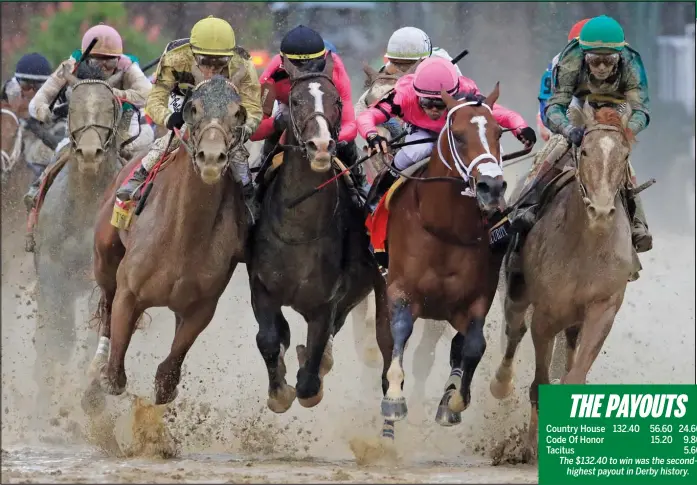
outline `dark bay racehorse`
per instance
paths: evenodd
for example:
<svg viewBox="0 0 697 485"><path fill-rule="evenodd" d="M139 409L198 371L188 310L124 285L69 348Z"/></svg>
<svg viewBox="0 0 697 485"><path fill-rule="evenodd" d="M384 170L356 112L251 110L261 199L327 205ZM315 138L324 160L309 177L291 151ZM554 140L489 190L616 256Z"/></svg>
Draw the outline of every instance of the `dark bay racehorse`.
<svg viewBox="0 0 697 485"><path fill-rule="evenodd" d="M65 165L37 204L38 216L36 228L34 256L38 278L37 293L38 316L34 342L37 354L35 377L41 389L45 380L50 378L54 364L66 364L73 355L77 338L75 324L75 304L78 297L85 295L93 288L91 273L95 216L104 192L122 166L118 156L115 132L121 116L121 105L112 88L121 79L121 72L104 81L101 69L81 64L75 76L66 69L64 75L68 86L72 88L69 107L68 128L69 145L60 152ZM88 360L86 353L81 359Z"/></svg>
<svg viewBox="0 0 697 485"><path fill-rule="evenodd" d="M253 309L259 325L256 341L267 367L269 376L268 407L276 413L286 412L296 398L296 389L286 383L284 356L290 344L290 329L281 311L282 306L290 306L304 317L308 324L307 344L296 347L300 366L297 376L297 396L302 406L313 407L322 400L322 378L332 367L332 338L341 328L350 310L375 288L379 319L386 318L384 302L384 283L368 247L369 243L363 224L363 216L351 201L349 190L342 179L338 179L310 198L293 208L288 207L289 203L333 176L332 161L341 115L340 97L332 81L333 61L329 56L323 72L301 73L289 65L288 70L292 85L290 93L290 122L283 161L265 192L260 220L254 231L248 265Z"/></svg>
<svg viewBox="0 0 697 485"><path fill-rule="evenodd" d="M492 108L499 95L498 85L490 96L470 95L459 101L442 92L448 111L446 124L442 130L427 166L419 175L424 179L437 178L428 182L408 182L394 194L390 204L387 239L389 249L388 302L391 322L389 326L378 321L377 336L384 363L382 378L383 393L382 414L385 420L382 436L393 436L393 422L407 417L407 407L402 388L404 380L403 354L417 318L447 320L457 332L452 341L450 356L451 373L435 419L443 427L460 423L460 414L470 403L470 386L476 368L486 348L483 330L485 319L496 291L502 255L490 251L489 242L489 228L485 219L502 208L506 187L501 166L499 141L502 130L492 115Z"/></svg>
<svg viewBox="0 0 697 485"><path fill-rule="evenodd" d="M211 321L218 302L237 264L243 260L247 228L240 186L232 177L228 154L242 139L241 127L246 120L246 113L235 86L244 74L243 67L230 81L218 76L197 85L182 112L190 135L155 179L148 202L141 214L133 219L128 230L120 230L110 224L116 189L140 162L139 156L124 168L109 189L99 214L95 232L95 276L102 291L100 303L101 325L100 345L91 367L94 379L87 395L97 394L98 382L94 371L101 368L101 387L110 394L118 395L124 392L127 382L124 359L137 322L145 309L153 307L167 307L175 313L175 333L170 353L158 367L155 379L155 404L164 404L174 400L185 356L199 335Z"/></svg>

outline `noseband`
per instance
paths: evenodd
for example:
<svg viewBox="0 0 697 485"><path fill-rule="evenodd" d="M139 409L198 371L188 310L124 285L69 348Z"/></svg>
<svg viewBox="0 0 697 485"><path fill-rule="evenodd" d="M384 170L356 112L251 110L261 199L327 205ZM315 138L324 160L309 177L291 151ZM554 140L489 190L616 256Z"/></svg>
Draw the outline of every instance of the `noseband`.
<svg viewBox="0 0 697 485"><path fill-rule="evenodd" d="M82 134L89 129L93 129L96 131L101 143L101 148L106 150L115 139L116 128L121 119L122 111L122 105L121 101L114 93L113 89L106 81L94 79L86 79L75 83L72 87L73 94L77 87L90 84L100 84L108 88L111 95L114 109L113 123L112 126L107 126L91 123L75 130L70 130L70 110L68 113L67 124L69 132L69 139L73 147L77 146L76 134ZM106 140L102 140L100 132L96 128L106 129L108 133Z"/></svg>
<svg viewBox="0 0 697 485"><path fill-rule="evenodd" d="M339 128L341 123L341 116L336 123L332 124L325 114L322 112L315 110L305 119L296 124L296 118L293 113L292 102L293 90L299 82L305 81L310 79L323 78L329 81L336 90L336 87L332 78L324 73L319 73L305 73L291 80L291 87L289 93L289 114L291 127L295 139L299 146L293 146L293 148L304 152L306 151L305 145L306 141L302 139L302 134L310 121L318 118L322 118L326 121L330 131L331 136L334 140L338 139ZM342 104L340 96L337 102L341 114Z"/></svg>
<svg viewBox="0 0 697 485"><path fill-rule="evenodd" d="M443 154L441 140L444 134L447 138L449 150L457 170L468 187L462 194L471 197L475 196L474 178L470 175L477 166L482 175L489 175L493 177L502 175L502 162L491 153L486 143L483 144L485 152L479 155L472 160L468 167L464 162L456 149L456 142L451 129L452 121L452 116L454 112L463 107L470 106L478 106L485 107L492 114L492 109L487 105L478 101L469 101L455 106L448 112L445 125L439 134L437 142L438 154L441 161L450 169L452 169Z"/></svg>

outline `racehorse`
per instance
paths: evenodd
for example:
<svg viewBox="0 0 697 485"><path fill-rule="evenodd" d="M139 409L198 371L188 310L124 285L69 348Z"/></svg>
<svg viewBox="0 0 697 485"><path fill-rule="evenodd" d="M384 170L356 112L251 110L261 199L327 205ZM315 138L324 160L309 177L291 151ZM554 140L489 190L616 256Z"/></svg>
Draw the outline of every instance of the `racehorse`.
<svg viewBox="0 0 697 485"><path fill-rule="evenodd" d="M582 110L573 106L570 113L586 127L586 133L580 148L573 155L576 167L564 173L558 191L546 204L539 220L527 236L521 249L522 273L508 278L505 305L507 345L504 357L490 384L491 393L500 400L512 392L513 362L517 348L527 329L524 319L527 308L533 305L531 332L535 350L535 376L530 388L531 413L527 441L522 457L524 461L535 461L537 449L538 385L549 383L549 361L555 336L564 330L567 343L566 371L561 383L585 384L588 373L599 353L622 303L627 283L636 269L636 256L632 247L630 221L621 194L629 175L628 160L634 136L626 128L632 111L628 106L622 116L612 108L602 108L596 112L587 102Z"/></svg>
<svg viewBox="0 0 697 485"><path fill-rule="evenodd" d="M72 90L69 107L68 134L70 145L63 150L61 157L65 157L66 163L49 189L39 198L36 209L38 216L35 237L34 259L37 272L37 295L38 315L34 341L37 357L35 365L35 377L41 389L45 379L50 379L54 363L65 365L73 355L76 341L75 314L75 300L92 289L90 270L92 265L93 228L97 209L105 189L122 166L118 158L115 131L121 115L121 105L112 88L123 74L118 73L105 81L101 69L82 64L74 76L67 68L64 73L67 84Z"/></svg>
<svg viewBox="0 0 697 485"><path fill-rule="evenodd" d="M261 216L252 236L248 266L253 310L259 325L256 340L269 374L268 406L273 412L282 413L289 409L296 397L296 389L286 383L284 355L290 344L290 330L280 308L290 306L304 317L308 325L307 343L296 347L300 367L297 374L297 397L303 407L313 407L323 398L322 378L332 368L332 340L342 327L349 312L375 288L378 318L386 318L384 301L385 289L383 280L371 254L361 212L351 201L349 189L341 178L330 183L312 197L291 208L290 203L328 179L328 173L334 175L333 158L341 115L340 97L332 81L333 60L329 56L323 72L301 73L291 65L286 68L291 80L289 107L290 114L282 163L276 170L264 193Z"/></svg>
<svg viewBox="0 0 697 485"><path fill-rule="evenodd" d="M390 325L378 321L377 339L383 358L382 386L384 395L381 408L384 419L383 437L394 437L394 421L406 419L407 407L402 388L404 380L403 354L416 318L447 320L457 332L452 340L450 358L451 372L436 415L436 421L445 427L460 423L460 414L470 404L470 386L476 368L486 348L483 330L485 319L496 291L502 255L491 250L489 244L489 224L485 219L502 210L506 186L501 165L499 139L503 131L492 115L492 108L499 95L498 85L488 97L470 94L458 101L443 91L442 95L447 107L447 118L427 166L414 173L424 176L417 182L408 181L391 195L386 244L389 249L388 298Z"/></svg>
<svg viewBox="0 0 697 485"><path fill-rule="evenodd" d="M158 367L155 378L155 404L167 404L175 399L181 376L181 367L188 351L212 319L218 302L238 263L243 261L247 228L240 184L233 178L228 155L243 139L241 128L247 116L236 87L245 73L243 66L229 81L219 75L197 84L183 109L183 116L191 136L179 133L183 145L164 162L154 181L148 201L139 216L133 215L129 225L119 230L111 221L116 189L140 163L140 157L135 157L121 172L109 188L99 213L95 231L95 276L102 293L100 301L100 344L89 370L93 380L85 396L91 406L98 407L102 402L99 386L109 394L120 395L125 391L127 382L124 361L131 337L144 310L153 307L167 307L175 313L175 333L170 353Z"/></svg>

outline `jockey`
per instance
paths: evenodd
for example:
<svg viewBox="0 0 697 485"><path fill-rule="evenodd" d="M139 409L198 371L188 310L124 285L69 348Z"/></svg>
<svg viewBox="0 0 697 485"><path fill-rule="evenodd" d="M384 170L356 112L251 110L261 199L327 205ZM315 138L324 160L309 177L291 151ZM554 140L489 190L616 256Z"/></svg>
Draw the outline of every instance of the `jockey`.
<svg viewBox="0 0 697 485"><path fill-rule="evenodd" d="M26 162L38 178L33 184L38 188L39 181L38 177L47 166L59 141L65 137L66 123L62 118L51 124L42 124L32 118L28 118L28 105L44 83L50 76L53 71L49 61L39 53L31 53L23 56L17 63L14 76L4 85L4 93L11 108L19 118L24 118L23 129L24 134L23 153Z"/></svg>
<svg viewBox="0 0 697 485"><path fill-rule="evenodd" d="M473 92L479 94L477 86L471 79L458 75L454 65L448 60L438 57L432 57L425 60L419 65L414 74L405 75L398 80L393 92L373 107L360 114L358 118L359 133L368 141L371 151L388 153L387 140L377 133L376 126L395 116L401 117L409 126L410 132L405 141L436 137L443 128L446 120L446 106L440 95L442 89L454 96L460 93ZM527 146L532 146L536 141L535 133L519 114L496 103L492 108L494 118L505 128L512 129L517 138ZM434 143L429 142L403 147L394 157L393 166L400 171L404 170L415 163L430 156Z"/></svg>
<svg viewBox="0 0 697 485"><path fill-rule="evenodd" d="M319 33L303 25L299 25L287 33L280 45L280 54L275 56L260 77L264 110L264 118L250 140L255 141L265 140L262 159L265 159L274 148L288 124L288 101L291 85L289 77L283 67L285 63L291 63L302 72L321 72L324 68L327 56L332 55L334 65L332 77L342 101L342 110L341 127L337 142L337 157L348 167L358 159L358 151L354 140L357 133L355 115L352 101L350 79L340 57L334 52L328 52L324 41ZM359 193L365 198L368 187L363 170L357 167L351 171L357 180ZM278 102L278 109L275 115L271 115L274 102Z"/></svg>
<svg viewBox="0 0 697 485"><path fill-rule="evenodd" d="M123 101L123 111L132 115L127 126L121 125L117 131L117 137L123 141L136 137L126 146L121 148L122 155L128 155L143 148L153 141L153 131L146 124L141 127L136 109L143 107L152 85L143 73L134 57L123 54L123 43L120 34L113 28L107 25L99 24L88 29L82 38L81 49L74 52L68 60L64 61L42 86L29 104L29 115L45 124L67 116L68 110L68 102L56 106L52 113L48 108L65 84L63 73L64 66L72 70L82 53L96 37L97 41L85 62L100 68L107 78L121 70L124 74L120 86L113 89L114 94ZM39 179L49 176L48 184L63 165L54 163L60 159L64 147L68 146L70 138L66 137L57 146L53 159ZM36 182L25 196L25 202L30 209L34 207L38 193L40 181Z"/></svg>
<svg viewBox="0 0 697 485"><path fill-rule="evenodd" d="M243 185L243 193L248 212L249 219L252 223L257 220L259 208L255 198L248 162L249 153L243 145L256 129L261 119L260 88L256 70L246 50L236 46L235 34L229 23L222 19L210 16L197 22L193 27L189 38L170 42L161 58L156 71L156 82L147 101L146 112L156 125L166 126L168 130L181 129L185 124L182 112L184 98L193 86L216 75L222 75L230 79L242 66L246 69L246 73L237 87L247 114L242 140L229 155L237 176ZM148 154L143 158L142 163L129 180L117 190L116 195L122 201L128 201L146 179L149 172L161 158L171 137L169 133L156 140ZM169 152L179 147L179 138L173 137Z"/></svg>
<svg viewBox="0 0 697 485"><path fill-rule="evenodd" d="M547 101L552 93L551 81L553 68L557 65L560 54L559 52L549 64L542 77L540 85L540 89L538 97L539 105L539 111L537 115L537 126L544 141L547 142L552 134L546 126L546 119L544 115L544 111ZM587 18L576 23L569 32L568 37L568 42L578 38L582 27L591 19Z"/></svg>
<svg viewBox="0 0 697 485"><path fill-rule="evenodd" d="M599 16L588 21L583 27L578 40L572 40L562 52L554 71L552 81L554 89L545 109L547 125L552 132L563 135L576 147L580 146L584 135L584 128L571 125L567 116L567 109L575 98L582 102L587 101L596 109L606 106L615 106L627 102L633 111L627 128L635 135L647 127L650 120L649 95L646 73L640 54L627 45L623 29L617 21L607 16ZM640 199L634 195L635 212L632 224L632 241L637 252L644 252L652 249L652 239ZM531 210L523 209L518 215L523 227L531 227L536 221L536 209ZM636 184L635 174L630 162L631 184Z"/></svg>

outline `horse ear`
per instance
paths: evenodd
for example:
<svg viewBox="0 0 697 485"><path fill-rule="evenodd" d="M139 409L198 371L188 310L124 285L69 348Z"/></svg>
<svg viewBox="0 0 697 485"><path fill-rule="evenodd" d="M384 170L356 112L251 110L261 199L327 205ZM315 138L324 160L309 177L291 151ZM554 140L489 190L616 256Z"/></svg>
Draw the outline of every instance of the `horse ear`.
<svg viewBox="0 0 697 485"><path fill-rule="evenodd" d="M295 78L300 74L298 69L292 63L287 57L283 56L282 57L282 65L284 69L288 74L291 79Z"/></svg>
<svg viewBox="0 0 697 485"><path fill-rule="evenodd" d="M583 106L583 113L586 124L591 124L595 122L595 112L593 108L588 101L589 100L586 100Z"/></svg>
<svg viewBox="0 0 697 485"><path fill-rule="evenodd" d="M106 82L113 88L120 83L124 75L124 71L117 71L115 74L109 77Z"/></svg>
<svg viewBox="0 0 697 485"><path fill-rule="evenodd" d="M458 102L454 97L449 94L443 89L441 91L441 96L446 105L447 109L450 110L455 106L459 103Z"/></svg>
<svg viewBox="0 0 697 485"><path fill-rule="evenodd" d="M363 66L363 70L367 77L367 80L366 87L368 87L373 84L373 83L378 76L379 76L379 72L366 63L364 61Z"/></svg>
<svg viewBox="0 0 697 485"><path fill-rule="evenodd" d="M244 64L242 64L235 74L231 77L230 81L235 87L237 90L247 71L247 66Z"/></svg>
<svg viewBox="0 0 697 485"><path fill-rule="evenodd" d="M331 78L333 77L334 61L334 60L333 56L331 52L329 52L326 57L325 66L323 71L324 73L325 74Z"/></svg>
<svg viewBox="0 0 697 485"><path fill-rule="evenodd" d="M500 92L499 87L500 83L498 81L495 86L493 91L486 97L485 102L486 105L493 109L493 108L495 104L498 99Z"/></svg>
<svg viewBox="0 0 697 485"><path fill-rule="evenodd" d="M68 64L66 63L65 62L62 66L63 73L63 77L66 81L67 85L70 87L74 86L78 81L78 78L72 74L72 70Z"/></svg>
<svg viewBox="0 0 697 485"><path fill-rule="evenodd" d="M236 114L236 119L238 123L238 126L241 126L245 124L247 120L247 112L246 108L242 105L239 105L239 108Z"/></svg>

